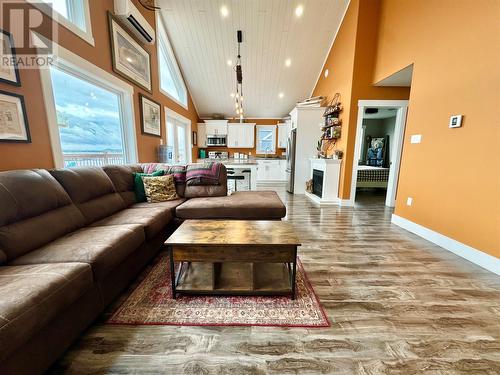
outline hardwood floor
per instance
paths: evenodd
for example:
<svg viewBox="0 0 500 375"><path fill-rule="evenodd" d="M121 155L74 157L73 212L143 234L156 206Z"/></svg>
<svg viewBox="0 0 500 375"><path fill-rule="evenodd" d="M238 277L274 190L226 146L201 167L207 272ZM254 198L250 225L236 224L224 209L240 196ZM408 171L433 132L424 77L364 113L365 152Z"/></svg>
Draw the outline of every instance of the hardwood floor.
<svg viewBox="0 0 500 375"><path fill-rule="evenodd" d="M96 322L52 369L52 373L85 374L89 373L190 374L361 374L500 374L500 277L389 223L392 210L383 206L383 197L360 194L356 208L317 207L304 197L287 195L282 187L278 191L288 207L287 219L293 224L302 243L299 254L310 279L333 325L326 329L309 329L262 327L184 327L162 326L112 326Z"/></svg>

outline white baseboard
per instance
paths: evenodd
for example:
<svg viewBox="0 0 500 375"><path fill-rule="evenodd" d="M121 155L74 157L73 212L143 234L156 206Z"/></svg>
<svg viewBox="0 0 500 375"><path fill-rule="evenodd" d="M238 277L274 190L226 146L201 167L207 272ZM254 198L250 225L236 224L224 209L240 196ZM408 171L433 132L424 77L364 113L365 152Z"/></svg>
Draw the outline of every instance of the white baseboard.
<svg viewBox="0 0 500 375"><path fill-rule="evenodd" d="M305 191L305 196L315 203L321 206L326 205L339 205L340 203L338 198L333 199L329 200L323 199L313 194L306 192Z"/></svg>
<svg viewBox="0 0 500 375"><path fill-rule="evenodd" d="M286 186L286 181L278 180L268 180L264 181L260 180L261 181L257 181L257 185L261 185L264 186L268 185L279 186Z"/></svg>
<svg viewBox="0 0 500 375"><path fill-rule="evenodd" d="M342 206L347 207L354 207L354 201L350 199L339 199L340 203L338 203Z"/></svg>
<svg viewBox="0 0 500 375"><path fill-rule="evenodd" d="M498 275L500 275L500 259L485 253L451 238L413 222L397 215L393 214L391 221L394 224L419 236L457 255Z"/></svg>

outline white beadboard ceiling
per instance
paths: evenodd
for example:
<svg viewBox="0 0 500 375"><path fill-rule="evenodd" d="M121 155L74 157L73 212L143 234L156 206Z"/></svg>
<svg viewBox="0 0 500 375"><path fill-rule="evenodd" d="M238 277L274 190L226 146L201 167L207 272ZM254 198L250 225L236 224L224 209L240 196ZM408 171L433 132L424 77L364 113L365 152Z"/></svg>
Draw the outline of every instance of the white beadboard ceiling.
<svg viewBox="0 0 500 375"><path fill-rule="evenodd" d="M235 89L235 71L227 64L227 60L236 61L237 49L236 30L243 30L242 60L245 118L280 118L288 114L297 101L308 98L316 82L347 7L349 0L181 0L156 0L160 7L171 43L200 117L209 117L214 113L222 113L229 117L235 117L234 99L229 96ZM295 10L298 5L303 5L303 17L296 18ZM228 7L229 15L224 19L219 11L222 6ZM291 67L285 67L285 59L291 59ZM279 93L285 94L280 98Z"/></svg>

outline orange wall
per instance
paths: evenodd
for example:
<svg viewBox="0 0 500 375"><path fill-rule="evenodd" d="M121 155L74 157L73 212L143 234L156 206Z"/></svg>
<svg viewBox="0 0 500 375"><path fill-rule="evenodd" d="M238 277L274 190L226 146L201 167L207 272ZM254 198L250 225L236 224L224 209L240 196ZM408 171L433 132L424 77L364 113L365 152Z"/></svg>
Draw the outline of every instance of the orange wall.
<svg viewBox="0 0 500 375"><path fill-rule="evenodd" d="M412 63L414 68L395 214L500 258L500 122L497 111L500 105L500 2L496 0L483 0L475 2L463 0L383 0L381 8L378 47L374 80L378 81ZM454 114L464 114L463 128L448 129L449 116ZM409 144L411 134L422 134L422 144ZM413 197L413 206L406 206L406 197Z"/></svg>
<svg viewBox="0 0 500 375"><path fill-rule="evenodd" d="M318 81L313 92L313 96L326 96L329 102L336 93L340 93L343 110L340 115L342 122L342 136L337 142L336 149L345 150L347 145L347 140L348 126L350 122L350 112L353 76L355 49L356 43L358 3L352 0L344 16L342 24L338 32L333 45L330 51ZM344 165L342 168L340 186L343 185ZM329 74L325 78L325 72L328 68Z"/></svg>
<svg viewBox="0 0 500 375"><path fill-rule="evenodd" d="M0 90L17 93L24 95L32 141L30 144L10 143L0 143L0 170L31 168L50 168L54 166L39 71L20 69L21 87L0 83ZM95 47L87 43L77 36L63 27L58 27L58 43L62 46L94 64L133 85L134 84L124 79L112 71L112 63L107 15L107 11L113 9L113 0L100 0L98 1L90 1L91 21ZM152 88L153 95L134 85L134 107L137 138L138 157L140 162L157 161L157 148L160 143L160 138L145 135L141 135L138 93L142 93L169 108L192 120L192 130L196 130L198 115L189 95L188 111L159 92L156 45L153 46L143 46L151 53ZM155 14L137 5L151 25L155 25ZM162 109L162 139L166 141L164 112ZM193 149L193 156L197 155L197 148ZM134 0L136 6L138 1Z"/></svg>
<svg viewBox="0 0 500 375"><path fill-rule="evenodd" d="M238 148L216 147L212 147L205 149L208 151L224 151L229 152L230 157L235 152L247 154L250 152L252 156L256 156L256 147L250 148ZM276 125L282 121L275 119L254 119L248 118L243 121L249 123L254 123L257 125ZM276 129L276 154L268 154L271 155L276 155L281 156L287 149L278 148L278 129ZM231 126L231 123L237 123L240 121L234 120L229 120L229 126ZM254 141L255 147L256 145L256 132L254 132Z"/></svg>
<svg viewBox="0 0 500 375"><path fill-rule="evenodd" d="M500 25L498 18L500 3L496 0L483 0L475 3L462 0L352 0L324 68L330 71L328 79L321 76L313 95L331 95L341 91L344 105L342 138L337 147L345 150L345 165L341 173L340 198L349 198L357 111L357 100L362 99L409 99L409 108L395 210L396 214L489 254L500 257L500 160L497 153L500 148L500 121L496 112L500 103ZM373 84L414 63L411 91L406 88L377 88ZM464 114L463 128L448 129L449 117L454 114ZM422 144L409 144L411 134L423 134ZM407 197L413 197L413 206L406 206Z"/></svg>
<svg viewBox="0 0 500 375"><path fill-rule="evenodd" d="M336 149L344 150L344 161L342 167L339 188L339 194L341 199L348 199L350 195L354 149L357 123L358 107L358 100L375 99L409 99L409 88L401 88L377 87L373 86L374 56L376 52L376 46L380 0L351 0L336 38L323 69L322 73L312 95L322 95L331 98L337 91L341 94L343 109L340 117L342 121L342 138L337 142ZM324 74L325 69L329 69L329 75L325 79Z"/></svg>

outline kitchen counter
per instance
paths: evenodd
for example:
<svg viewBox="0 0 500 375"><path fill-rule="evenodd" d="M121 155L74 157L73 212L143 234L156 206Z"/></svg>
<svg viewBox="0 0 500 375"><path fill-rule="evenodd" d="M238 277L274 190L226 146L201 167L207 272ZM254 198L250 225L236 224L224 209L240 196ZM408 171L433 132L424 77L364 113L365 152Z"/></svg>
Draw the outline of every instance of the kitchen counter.
<svg viewBox="0 0 500 375"><path fill-rule="evenodd" d="M226 159L212 159L207 158L203 159L198 159L197 162L201 163L207 161L221 162L225 165L257 165L257 161L254 159L236 159L232 158Z"/></svg>
<svg viewBox="0 0 500 375"><path fill-rule="evenodd" d="M253 159L255 160L286 160L286 158L285 156L275 157L277 156L264 157L266 156L259 157L261 156L258 156Z"/></svg>

